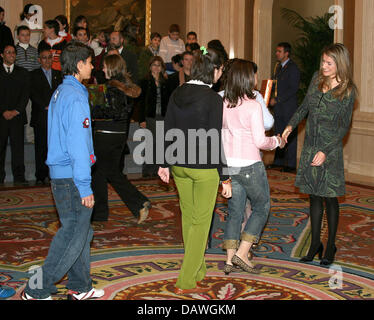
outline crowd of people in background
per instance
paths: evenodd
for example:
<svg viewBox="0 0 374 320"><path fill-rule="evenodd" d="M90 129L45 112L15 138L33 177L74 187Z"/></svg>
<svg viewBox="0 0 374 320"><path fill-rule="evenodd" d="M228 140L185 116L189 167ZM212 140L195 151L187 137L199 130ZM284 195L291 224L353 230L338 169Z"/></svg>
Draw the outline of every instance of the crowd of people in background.
<svg viewBox="0 0 374 320"><path fill-rule="evenodd" d="M50 184L50 178L59 214L67 211L58 197L66 191L55 175L67 173L56 153L57 140L72 138L61 136L63 121L73 121L78 139L84 136L88 150L73 148L62 154L82 155L87 150L90 166L81 172L72 172L76 193L82 197L82 213L92 215L92 221L108 221L109 212L107 183L111 184L140 225L147 219L152 202L123 175L125 155L131 153L127 144L131 122L139 122L139 127L148 129L154 136L148 147L154 151L152 158L143 165L143 177L159 176L167 184L172 173L179 193L185 254L175 293L180 294L202 293L207 289L201 285L206 273L204 255L220 180L222 184L222 195L230 200L223 247L228 252L224 272L230 274L235 266L249 273L260 273L253 263L252 248L258 243L270 212L270 191L260 150L277 150L273 166L278 166L289 172L296 171L297 124L309 113L305 143L295 184L304 192L310 194L310 207L312 227L312 244L307 255L300 262L310 262L318 252L323 266L334 262L339 206L336 198L345 192L341 142L348 129L356 94L347 50L340 44L332 45L322 53L321 67L314 77L304 103L298 108L297 95L301 73L291 57L291 45L283 42L278 44L276 54L278 63L273 77L277 82L276 92L270 102L274 118L257 87L257 66L254 62L241 59L230 59L221 41L215 38L202 47L198 42L198 35L192 31L186 35L186 43L182 40L180 26L172 24L166 36L154 31L150 37L148 46L139 46L136 41L138 28L131 24L122 30L102 31L91 35L88 18L77 16L70 29L66 17L62 15L44 22L43 34L33 32L28 25L34 13L26 5L14 38L3 22L4 10L0 8L1 53L0 76L0 184L5 182L5 153L9 137L10 142L14 185L28 185L25 176L24 153L25 124L29 122L34 131L36 184ZM27 286L22 298L26 300L49 299L55 282L68 272L71 285L70 296L79 300L104 296L104 291L93 288L86 263L92 231L86 218L81 225L85 230L76 241L82 248L82 254L65 248L71 264L63 268L54 261L61 255L56 248L63 245L58 233L52 243L49 256L44 267L46 286L39 292ZM163 121L166 129L179 129L187 135L189 129L223 132L219 137L219 149L223 148L227 163L214 163L210 145L204 146L208 151L208 163L157 163L155 158L156 142L156 125ZM74 110L68 109L69 117L54 124L64 114L62 96L73 105L74 94L81 103L83 122L74 122ZM326 206L329 225L329 238L324 258L320 234L324 202ZM275 136L265 135L274 125ZM186 140L185 150L191 151L191 143ZM54 151L47 151L53 141ZM72 261L78 257L80 266ZM85 280L79 273L83 269ZM78 282L83 285L74 289ZM200 150L198 144L192 147ZM89 171L90 177L84 176Z"/></svg>

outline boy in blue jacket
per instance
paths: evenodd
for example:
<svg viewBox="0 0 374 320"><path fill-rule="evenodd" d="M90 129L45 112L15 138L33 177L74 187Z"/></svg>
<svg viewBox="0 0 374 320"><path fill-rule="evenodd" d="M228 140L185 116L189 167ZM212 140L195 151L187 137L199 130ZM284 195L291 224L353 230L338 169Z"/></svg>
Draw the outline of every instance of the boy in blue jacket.
<svg viewBox="0 0 374 320"><path fill-rule="evenodd" d="M81 300L103 297L104 291L92 287L92 281L90 275L90 245L93 235L93 231L90 224L94 198L91 186L91 167L96 161L93 148L90 111L88 100L88 93L82 81L90 78L92 69L92 49L78 42L70 42L61 55L62 70L65 77L63 82L54 93L50 102L48 114L48 154L46 163L50 168L51 186L59 217L61 226L52 241L48 255L43 265L29 281L21 297L25 300L52 300L51 294L57 291L55 284L67 274L68 278L68 299Z"/></svg>

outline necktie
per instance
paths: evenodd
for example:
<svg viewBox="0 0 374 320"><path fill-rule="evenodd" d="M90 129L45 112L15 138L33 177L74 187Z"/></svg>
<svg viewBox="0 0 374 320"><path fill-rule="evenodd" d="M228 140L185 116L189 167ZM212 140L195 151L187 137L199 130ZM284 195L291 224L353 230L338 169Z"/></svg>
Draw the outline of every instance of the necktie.
<svg viewBox="0 0 374 320"><path fill-rule="evenodd" d="M11 68L9 67L7 67L7 71L9 75L11 72Z"/></svg>
<svg viewBox="0 0 374 320"><path fill-rule="evenodd" d="M50 86L51 88L52 86L51 72L49 71L45 71L45 74L47 79Z"/></svg>

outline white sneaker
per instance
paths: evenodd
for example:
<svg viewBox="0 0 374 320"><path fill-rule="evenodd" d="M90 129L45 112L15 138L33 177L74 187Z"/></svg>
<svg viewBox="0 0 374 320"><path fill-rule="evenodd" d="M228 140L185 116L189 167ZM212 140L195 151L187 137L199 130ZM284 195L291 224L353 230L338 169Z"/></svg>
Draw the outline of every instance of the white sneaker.
<svg viewBox="0 0 374 320"><path fill-rule="evenodd" d="M51 296L47 297L48 298L40 299L34 298L29 295L23 291L21 294L21 299L24 300L53 300Z"/></svg>
<svg viewBox="0 0 374 320"><path fill-rule="evenodd" d="M83 300L99 298L103 296L104 296L105 293L104 290L100 289L92 288L89 292L85 292L81 293L70 290L69 289L68 296L68 300Z"/></svg>

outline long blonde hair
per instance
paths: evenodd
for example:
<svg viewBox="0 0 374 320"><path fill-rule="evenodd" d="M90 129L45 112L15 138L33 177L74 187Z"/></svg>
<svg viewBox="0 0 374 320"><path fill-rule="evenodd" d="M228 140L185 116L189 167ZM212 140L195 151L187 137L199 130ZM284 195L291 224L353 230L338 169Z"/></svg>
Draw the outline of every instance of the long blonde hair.
<svg viewBox="0 0 374 320"><path fill-rule="evenodd" d="M321 59L318 81L319 81L318 87L321 92L324 89L331 89L331 82L330 78L324 76L322 70L323 60L323 56L326 55L334 60L337 68L337 72L336 77L339 84L334 91L332 95L342 101L346 97L350 97L352 93L357 96L358 91L356 86L353 80L353 73L351 64L350 59L350 55L347 49L344 45L340 43L336 43L328 46L324 48L322 52Z"/></svg>

